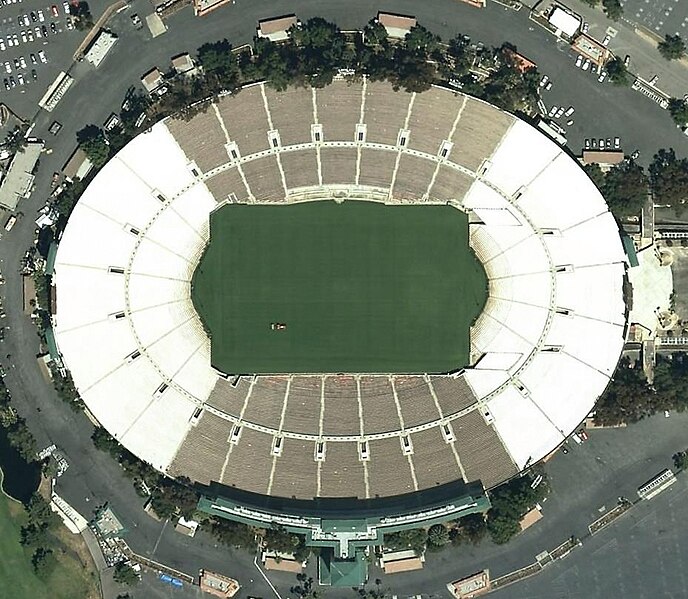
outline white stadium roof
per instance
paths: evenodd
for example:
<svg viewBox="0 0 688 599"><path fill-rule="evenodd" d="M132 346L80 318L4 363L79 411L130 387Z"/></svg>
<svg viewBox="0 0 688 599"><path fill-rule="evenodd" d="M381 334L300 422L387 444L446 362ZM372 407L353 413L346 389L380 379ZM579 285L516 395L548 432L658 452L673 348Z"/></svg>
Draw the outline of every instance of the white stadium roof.
<svg viewBox="0 0 688 599"><path fill-rule="evenodd" d="M585 418L608 383L618 361L625 338L626 314L622 293L625 258L616 224L599 192L571 157L536 129L508 115L512 122L492 153L485 158L481 175L459 163L453 167L473 178L461 205L474 211L470 233L471 244L489 276L489 299L471 332L472 355L477 364L463 375L478 399L477 407L488 409L500 439L519 470L549 453ZM194 157L187 156L163 120L128 144L95 177L72 213L58 249L54 276L58 297L54 326L59 350L89 411L127 448L162 471L168 470L192 425L194 412L206 403L219 377L210 362L210 342L191 302L190 281L209 236L209 213L219 205L202 175L193 176ZM320 198L330 197L322 186Z"/></svg>

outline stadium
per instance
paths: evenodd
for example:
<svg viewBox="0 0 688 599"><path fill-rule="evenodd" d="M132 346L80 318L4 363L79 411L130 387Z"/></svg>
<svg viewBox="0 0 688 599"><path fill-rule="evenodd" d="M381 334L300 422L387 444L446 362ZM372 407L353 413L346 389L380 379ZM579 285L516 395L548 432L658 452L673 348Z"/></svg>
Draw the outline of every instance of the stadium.
<svg viewBox="0 0 688 599"><path fill-rule="evenodd" d="M387 84L337 81L324 89L274 90L262 83L250 85L189 119L164 119L129 143L95 177L75 207L60 242L54 268L56 303L53 325L59 352L91 414L126 448L162 472L208 486L199 508L245 522L273 522L306 533L312 543L333 547L340 558L350 557L392 527L424 524L487 508L484 492L552 453L585 418L612 377L626 337L625 256L617 225L595 185L563 149L531 125L483 101L438 86L420 94L396 92Z"/></svg>

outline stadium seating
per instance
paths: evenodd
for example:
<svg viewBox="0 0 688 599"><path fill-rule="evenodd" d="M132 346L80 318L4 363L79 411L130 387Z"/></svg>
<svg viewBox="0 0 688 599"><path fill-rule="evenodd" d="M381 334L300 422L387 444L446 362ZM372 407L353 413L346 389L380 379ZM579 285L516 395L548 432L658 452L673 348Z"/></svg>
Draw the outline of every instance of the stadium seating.
<svg viewBox="0 0 688 599"><path fill-rule="evenodd" d="M379 143L396 146L400 130L404 128L405 121L412 96L404 92L391 93L388 85L375 82L368 82L366 90L364 121L367 125L366 142Z"/></svg>
<svg viewBox="0 0 688 599"><path fill-rule="evenodd" d="M388 188L391 186L394 169L398 154L396 151L377 150L368 148L363 148L361 154L359 184L377 187Z"/></svg>
<svg viewBox="0 0 688 599"><path fill-rule="evenodd" d="M257 380L250 396L244 415L244 419L271 428L278 429L287 390L287 379L284 377L278 377L260 376Z"/></svg>
<svg viewBox="0 0 688 599"><path fill-rule="evenodd" d="M402 454L399 436L369 441L370 459L368 463L369 483L369 492L371 497L383 497L411 492L415 490L411 467L407 456Z"/></svg>
<svg viewBox="0 0 688 599"><path fill-rule="evenodd" d="M422 377L394 377L393 380L401 410L402 417L406 428L416 426L437 420L439 416L434 400L430 392L428 385Z"/></svg>
<svg viewBox="0 0 688 599"><path fill-rule="evenodd" d="M271 451L273 439L271 435L244 427L239 442L233 446L224 471L224 476L218 482L256 493L267 494L274 461L280 459L273 456ZM198 459L204 459L202 455Z"/></svg>
<svg viewBox="0 0 688 599"><path fill-rule="evenodd" d="M233 196L239 202L245 202L249 197L245 185L237 168L235 167L219 172L204 182L218 203L226 200Z"/></svg>
<svg viewBox="0 0 688 599"><path fill-rule="evenodd" d="M417 200L421 198L426 194L437 165L433 162L412 155L402 154L396 176L392 193L395 198L409 200Z"/></svg>
<svg viewBox="0 0 688 599"><path fill-rule="evenodd" d="M354 148L324 148L321 150L322 172L322 176L323 184L350 184L355 182L356 170L357 150Z"/></svg>
<svg viewBox="0 0 688 599"><path fill-rule="evenodd" d="M252 195L257 201L270 202L282 202L285 197L285 192L277 160L275 156L270 155L253 161L245 163L242 167L244 173L249 183L249 187Z"/></svg>
<svg viewBox="0 0 688 599"><path fill-rule="evenodd" d="M283 146L295 144L307 143L311 141L311 125L315 123L312 98L313 94L312 89L291 87L284 91L279 93L266 86L265 90L272 122L273 128L279 131L280 139Z"/></svg>
<svg viewBox="0 0 688 599"><path fill-rule="evenodd" d="M435 155L439 152L442 141L449 139L452 128L463 102L463 97L455 97L438 88L433 88L424 93L416 95L414 101L408 127L412 132L409 141L409 148Z"/></svg>
<svg viewBox="0 0 688 599"><path fill-rule="evenodd" d="M356 124L360 122L360 118L362 95L362 88L360 84L350 84L346 82L335 82L325 88L316 90L316 98L318 118L318 122L323 124L323 136L325 141L354 141Z"/></svg>
<svg viewBox="0 0 688 599"><path fill-rule="evenodd" d="M219 377L214 388L207 399L208 404L229 414L239 417L244 406L251 385L249 377L242 377L234 388L229 381Z"/></svg>
<svg viewBox="0 0 688 599"><path fill-rule="evenodd" d="M363 376L360 380L364 433L367 435L398 430L400 425L391 383L388 378L383 376L369 377Z"/></svg>
<svg viewBox="0 0 688 599"><path fill-rule="evenodd" d="M287 188L290 189L319 185L317 158L316 151L312 149L292 152L285 152L281 153L280 157L285 176Z"/></svg>
<svg viewBox="0 0 688 599"><path fill-rule="evenodd" d="M227 142L214 111L210 109L195 115L189 122L178 119L168 119L165 124L189 159L194 161L204 173L227 162L228 156L225 146Z"/></svg>
<svg viewBox="0 0 688 599"><path fill-rule="evenodd" d="M311 499L317 496L317 476L318 464L314 459L314 443L297 439L285 439L282 454L276 461L270 492L275 495L286 497L292 497L300 499Z"/></svg>
<svg viewBox="0 0 688 599"><path fill-rule="evenodd" d="M288 409L285 414L283 429L290 432L315 435L319 434L321 407L321 388L323 381L323 377L317 376L294 376L291 383L288 401Z"/></svg>
<svg viewBox="0 0 688 599"><path fill-rule="evenodd" d="M356 380L351 376L329 376L325 378L324 395L325 404L324 409L324 419L323 434L328 435L359 435L361 428L359 416L359 404Z"/></svg>
<svg viewBox="0 0 688 599"><path fill-rule="evenodd" d="M451 444L446 443L439 429L434 428L418 432L411 435L414 452L413 459L415 474L420 488L428 488L461 479L462 475L452 448Z"/></svg>
<svg viewBox="0 0 688 599"><path fill-rule="evenodd" d="M255 85L243 89L240 94L234 94L226 96L219 100L217 105L221 119L231 141L236 142L242 156L244 156L269 149L270 145L267 131L270 129L262 93L263 85Z"/></svg>
<svg viewBox="0 0 688 599"><path fill-rule="evenodd" d="M327 497L353 497L366 498L364 464L358 458L357 444L353 442L328 442L327 446L326 459L321 463L320 482L320 496Z"/></svg>
<svg viewBox="0 0 688 599"><path fill-rule="evenodd" d="M463 377L454 378L439 376L430 376L430 383L434 391L441 409L444 416L449 416L470 406L476 403L477 399L470 388L466 383Z"/></svg>

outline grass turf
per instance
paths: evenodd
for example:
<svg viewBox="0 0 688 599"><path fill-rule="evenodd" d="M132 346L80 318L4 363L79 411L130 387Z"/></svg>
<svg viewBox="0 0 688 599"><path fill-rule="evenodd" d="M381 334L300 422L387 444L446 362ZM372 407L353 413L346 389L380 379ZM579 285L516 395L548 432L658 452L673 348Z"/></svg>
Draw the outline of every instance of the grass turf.
<svg viewBox="0 0 688 599"><path fill-rule="evenodd" d="M227 205L211 215L211 241L195 273L192 286L192 299L211 336L212 364L226 373L345 372L445 372L466 366L469 360L469 328L483 307L487 293L486 274L468 244L467 215L449 206L388 206L371 202L349 201L340 204L326 201L285 206ZM286 331L271 331L271 323L286 323Z"/></svg>
<svg viewBox="0 0 688 599"><path fill-rule="evenodd" d="M2 585L0 596L15 599L89 599L100 595L96 588L95 579L95 568L85 566L74 552L62 538L74 535L60 528L51 546L57 557L56 567L44 580L35 575L31 563L32 550L23 548L20 542L20 528L28 522L23 506L0 493L0 580ZM3 474L0 469L0 481Z"/></svg>

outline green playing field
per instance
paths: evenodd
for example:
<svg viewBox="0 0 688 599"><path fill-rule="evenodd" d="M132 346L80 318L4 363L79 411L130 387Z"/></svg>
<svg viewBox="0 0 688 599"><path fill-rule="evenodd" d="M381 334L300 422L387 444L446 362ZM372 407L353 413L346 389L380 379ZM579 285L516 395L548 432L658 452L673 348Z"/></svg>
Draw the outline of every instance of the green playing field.
<svg viewBox="0 0 688 599"><path fill-rule="evenodd" d="M486 302L487 282L484 270L468 244L468 220L465 214L449 206L388 206L374 202L348 201L338 205L330 200L292 205L226 205L211 215L211 241L192 279L192 299L211 336L212 364L221 371L234 374L262 373L389 372L446 372L463 367L469 362L469 329ZM283 330L273 330L273 323L287 325Z"/></svg>

